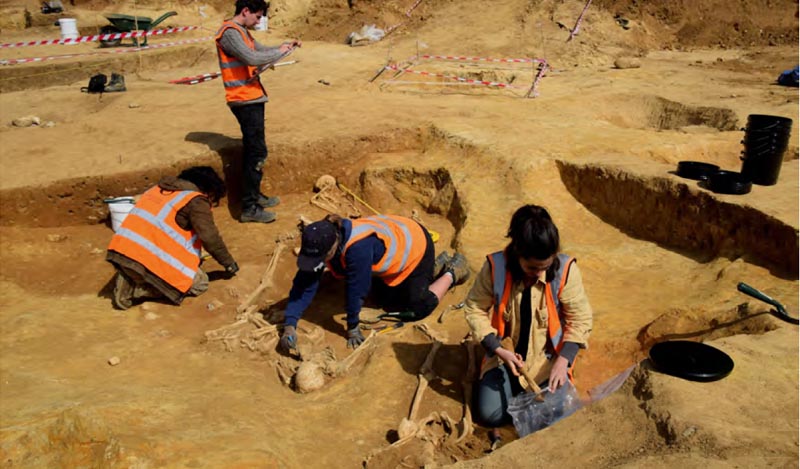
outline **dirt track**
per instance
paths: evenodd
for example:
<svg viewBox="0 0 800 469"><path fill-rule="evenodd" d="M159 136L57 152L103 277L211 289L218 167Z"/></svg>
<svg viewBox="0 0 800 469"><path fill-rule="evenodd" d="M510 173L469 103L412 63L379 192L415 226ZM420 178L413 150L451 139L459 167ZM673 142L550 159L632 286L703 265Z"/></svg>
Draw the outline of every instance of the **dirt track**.
<svg viewBox="0 0 800 469"><path fill-rule="evenodd" d="M337 41L366 22L388 25L401 19L406 3L356 2L352 12L338 2L283 1L258 39L270 45L297 34L307 41L291 58L300 62L268 72L267 137L270 149L265 192L282 196L278 222L263 227L236 222L239 133L217 80L193 86L170 85L170 79L217 71L211 43L152 51L0 67L0 266L0 460L5 467L356 467L369 457L368 467L454 463L483 467L544 465L561 458L563 466L798 466L798 329L767 314L768 307L735 291L743 280L798 310L798 89L773 85L778 73L796 64L796 5L781 1L778 10L730 10L713 17L715 1L700 2L710 29L725 30L730 17L744 14L766 34L726 37L725 49L694 30L682 2L655 2L664 8L634 12L619 1L591 7L575 41L568 44L558 21L571 28L584 2L496 2L488 11L481 2L424 1L406 26L379 44L350 48ZM417 208L426 224L443 234L436 249L461 249L478 270L485 254L501 248L509 216L522 203L539 203L549 208L562 232L564 251L578 257L596 316L590 349L577 362L578 387L585 392L642 361L620 391L547 430L508 444L486 459L486 429L456 444L439 425L431 425L432 439L389 448L408 409L430 340L411 327L380 336L373 351L346 375L309 394L297 394L279 375L297 365L271 350L202 341L205 332L233 323L237 305L258 284L279 236L292 231L300 214L316 220L326 212L309 204L314 180L323 173L332 174L380 211L408 215ZM111 308L108 283L113 271L103 258L110 234L104 197L139 193L161 177L193 164L211 164L224 172L232 192L214 216L242 271L234 279L213 281L209 293L176 307L151 302L122 313ZM776 114L796 119L778 184L741 196L719 195L673 173L679 160L702 160L736 171L747 114ZM425 323L447 337L433 365L438 379L426 393L420 416L439 411L459 420L466 358L460 342L468 330L460 312L439 313L465 296L466 285L453 291ZM400 62L416 53L546 58L553 68L541 82L537 99L520 98L532 82L531 66L422 62L416 68L466 78L510 82L520 89L418 83L437 81L406 73L391 85L388 71L372 84L367 81L389 57ZM737 362L733 375L716 383L689 383L654 372L644 360L652 343L675 338L710 341ZM341 286L330 282L300 323L309 336L322 332L313 349L345 357ZM277 323L294 271L294 256L285 254L279 262L274 287L260 298L261 313ZM125 73L128 92L98 96L77 92L95 71ZM53 37L53 28L10 29L4 25L0 42ZM62 54L67 46L2 49L7 58ZM32 113L55 127L15 128L10 120ZM179 4L175 25L194 25L197 11ZM637 58L641 68L615 69L612 62L619 56ZM81 25L97 21L100 9L78 10ZM211 7L206 30L192 36L208 34L223 16ZM616 12L630 17L632 28L625 31L612 19ZM98 51L91 45L69 46L69 53ZM503 442L514 440L514 428L506 428Z"/></svg>

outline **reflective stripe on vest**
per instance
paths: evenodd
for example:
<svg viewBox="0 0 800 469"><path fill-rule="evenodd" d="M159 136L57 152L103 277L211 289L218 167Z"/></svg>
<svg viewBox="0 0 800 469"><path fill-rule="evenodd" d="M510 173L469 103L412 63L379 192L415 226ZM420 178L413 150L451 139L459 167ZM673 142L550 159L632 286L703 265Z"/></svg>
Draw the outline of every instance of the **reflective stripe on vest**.
<svg viewBox="0 0 800 469"><path fill-rule="evenodd" d="M379 215L353 220L350 235L345 244L341 257L341 264L346 269L345 255L348 248L358 241L372 235L377 236L383 243L386 250L383 257L376 263L372 265L372 273L382 278L389 287L399 285L417 267L425 252L427 245L427 239L422 229L418 223L410 219L396 216L385 216Z"/></svg>
<svg viewBox="0 0 800 469"><path fill-rule="evenodd" d="M233 102L247 101L260 98L266 94L259 78L255 76L257 67L246 65L237 58L226 53L220 45L219 40L227 29L234 29L240 33L245 43L250 49L255 50L255 40L245 28L232 21L225 21L215 35L219 63L226 94L226 102Z"/></svg>
<svg viewBox="0 0 800 469"><path fill-rule="evenodd" d="M547 285L545 293L548 316L548 327L547 336L554 350L558 353L563 346L563 331L561 325L561 318L562 312L561 303L559 298L567 277L570 264L576 260L564 254L558 254L560 265L553 278ZM504 318L511 292L513 283L510 272L506 270L506 259L504 251L500 251L487 256L491 269L493 284L493 292L494 302L491 320L492 326L498 331L498 335L501 339L509 334L506 330L506 322Z"/></svg>
<svg viewBox="0 0 800 469"><path fill-rule="evenodd" d="M186 293L191 287L200 264L201 242L193 231L183 229L176 222L177 212L202 193L195 191L163 191L157 186L145 192L125 219L113 237L108 248L140 263L151 272L181 292Z"/></svg>

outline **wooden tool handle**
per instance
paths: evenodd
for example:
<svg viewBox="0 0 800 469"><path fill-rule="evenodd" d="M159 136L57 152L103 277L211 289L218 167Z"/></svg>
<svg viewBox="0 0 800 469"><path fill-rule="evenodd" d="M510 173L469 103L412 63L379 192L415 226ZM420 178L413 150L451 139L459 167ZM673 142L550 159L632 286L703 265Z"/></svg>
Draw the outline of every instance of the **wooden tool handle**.
<svg viewBox="0 0 800 469"><path fill-rule="evenodd" d="M528 383L529 389L536 394L539 395L543 392L541 389L532 378L524 367L517 367L518 370L523 376ZM506 337L502 339L501 344L502 348L515 353L512 339L510 337Z"/></svg>

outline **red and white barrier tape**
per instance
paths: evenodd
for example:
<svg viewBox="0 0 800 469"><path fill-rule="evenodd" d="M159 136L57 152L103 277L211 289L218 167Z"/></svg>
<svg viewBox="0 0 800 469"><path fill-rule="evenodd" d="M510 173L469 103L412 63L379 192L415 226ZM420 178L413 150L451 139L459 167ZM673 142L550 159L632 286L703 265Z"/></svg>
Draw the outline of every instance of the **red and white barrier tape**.
<svg viewBox="0 0 800 469"><path fill-rule="evenodd" d="M530 89L525 96L527 98L531 97L535 98L539 95L538 91L538 87L539 83L549 68L549 64L545 61L540 64L539 69Z"/></svg>
<svg viewBox="0 0 800 469"><path fill-rule="evenodd" d="M544 63L544 59L526 58L489 58L479 57L457 56L429 55L422 55L418 57L421 59L446 60L466 61L479 62L489 62L512 63Z"/></svg>
<svg viewBox="0 0 800 469"><path fill-rule="evenodd" d="M432 72L414 70L406 68L407 69L402 69L403 72L416 74L426 76L430 76L442 78L459 81L465 83L476 85L491 86L502 88L521 88L521 87L507 83L496 82L490 81L469 79L450 75L440 74ZM387 66L386 69L398 71L401 71L400 67L394 65L390 66Z"/></svg>
<svg viewBox="0 0 800 469"><path fill-rule="evenodd" d="M189 77L185 77L178 79L169 81L169 83L174 84L183 84L190 85L208 81L212 80L221 76L221 72L217 72L213 73L208 73Z"/></svg>
<svg viewBox="0 0 800 469"><path fill-rule="evenodd" d="M72 44L92 42L96 41L122 39L147 36L162 35L193 30L198 28L198 26L186 26L152 31L140 31L125 33L115 33L99 35L84 36L73 39L73 38L45 40L11 43L0 44L0 49L4 48L8 48L32 46L59 44Z"/></svg>
<svg viewBox="0 0 800 469"><path fill-rule="evenodd" d="M577 19L574 28L570 32L570 34L566 42L570 42L578 33L582 20L592 1L593 0L588 0L585 6Z"/></svg>
<svg viewBox="0 0 800 469"><path fill-rule="evenodd" d="M385 36L387 36L396 29L405 23L405 21L401 21L401 22L387 28L385 28ZM405 12L405 16L410 19L412 11L418 7L422 0L418 0Z"/></svg>
<svg viewBox="0 0 800 469"><path fill-rule="evenodd" d="M214 72L212 73L207 73L199 75L181 78L174 80L169 81L169 83L174 84L180 84L191 85L213 80L221 76L221 72ZM297 63L297 60L292 60L294 61L280 62L273 64L274 67L277 67Z"/></svg>
<svg viewBox="0 0 800 469"><path fill-rule="evenodd" d="M414 9L416 9L418 5L422 2L422 0L418 0L405 12L405 16L409 18L410 18L411 14L412 13Z"/></svg>
<svg viewBox="0 0 800 469"><path fill-rule="evenodd" d="M105 52L93 52L85 53L28 58L14 59L0 59L0 65L15 65L25 63L79 57L100 55L137 52L145 50L163 48L187 44L191 44L211 40L212 36L206 36L208 37L178 41L168 43L151 45L136 48L126 49L116 49Z"/></svg>

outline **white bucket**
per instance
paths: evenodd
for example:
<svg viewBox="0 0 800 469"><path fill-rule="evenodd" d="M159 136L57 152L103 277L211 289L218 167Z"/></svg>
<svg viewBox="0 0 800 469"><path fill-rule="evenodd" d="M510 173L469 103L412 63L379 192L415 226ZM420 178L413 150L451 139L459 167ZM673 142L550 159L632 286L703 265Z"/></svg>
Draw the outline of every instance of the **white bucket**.
<svg viewBox="0 0 800 469"><path fill-rule="evenodd" d="M107 199L106 202L108 205L111 217L112 228L114 232L117 232L122 223L134 206L133 198L128 197L121 197L113 199Z"/></svg>
<svg viewBox="0 0 800 469"><path fill-rule="evenodd" d="M267 31L268 27L268 18L265 14L260 20L259 23L256 24L254 29L260 31Z"/></svg>
<svg viewBox="0 0 800 469"><path fill-rule="evenodd" d="M70 18L62 18L58 20L60 26L61 32L61 39L78 39L79 35L76 23L76 19ZM66 44L74 45L78 42L67 42Z"/></svg>

